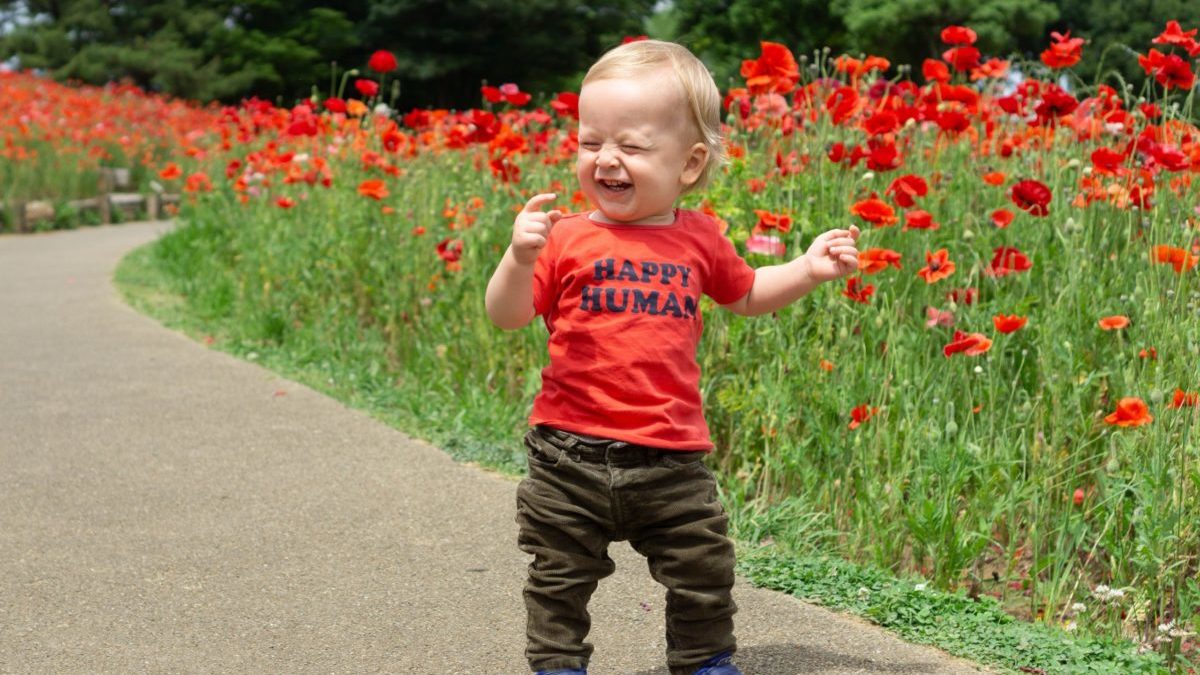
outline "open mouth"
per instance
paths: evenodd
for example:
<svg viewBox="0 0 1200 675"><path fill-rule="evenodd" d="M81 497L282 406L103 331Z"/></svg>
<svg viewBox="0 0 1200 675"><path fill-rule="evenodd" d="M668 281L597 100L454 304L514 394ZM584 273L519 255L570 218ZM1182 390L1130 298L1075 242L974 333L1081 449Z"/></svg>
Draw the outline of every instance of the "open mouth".
<svg viewBox="0 0 1200 675"><path fill-rule="evenodd" d="M600 179L602 180L598 180L599 184L610 190L620 192L632 187L631 183L621 181Z"/></svg>

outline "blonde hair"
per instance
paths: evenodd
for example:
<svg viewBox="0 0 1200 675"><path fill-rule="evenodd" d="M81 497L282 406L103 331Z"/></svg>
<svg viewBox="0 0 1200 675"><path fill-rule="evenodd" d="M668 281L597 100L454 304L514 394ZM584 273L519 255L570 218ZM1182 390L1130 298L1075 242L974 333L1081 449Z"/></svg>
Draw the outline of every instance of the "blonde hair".
<svg viewBox="0 0 1200 675"><path fill-rule="evenodd" d="M642 40L624 44L608 51L589 69L581 84L607 79L627 78L669 66L682 88L694 127L708 150L707 161L696 181L684 189L683 193L704 188L711 182L713 172L725 163L725 152L720 125L722 100L714 79L702 62L685 47L675 43L656 40Z"/></svg>

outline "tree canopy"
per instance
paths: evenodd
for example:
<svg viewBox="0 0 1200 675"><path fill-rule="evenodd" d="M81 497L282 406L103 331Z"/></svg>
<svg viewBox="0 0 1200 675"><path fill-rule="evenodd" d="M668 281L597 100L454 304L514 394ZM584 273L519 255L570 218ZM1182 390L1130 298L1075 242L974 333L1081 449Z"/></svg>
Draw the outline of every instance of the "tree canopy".
<svg viewBox="0 0 1200 675"><path fill-rule="evenodd" d="M1083 62L1073 72L1086 84L1144 80L1132 50L1144 52L1169 18L1190 22L1200 15L1200 0L928 0L459 0L345 0L336 4L303 0L0 0L0 57L59 78L95 83L127 79L147 89L193 99L232 101L253 95L286 104L311 94L330 95L334 69L362 68L373 50L386 49L397 55L398 68L391 78L401 83L400 109L431 106L463 108L480 104L479 85L515 82L526 92L551 94L576 87L587 66L624 36L644 34L685 43L705 61L722 87L740 83L740 61L758 56L762 40L784 43L801 59L827 46L833 54L872 54L915 66L945 50L939 30L953 24L970 26L978 35L977 47L986 55L1005 57L1015 53L1035 60L1055 30L1088 39Z"/></svg>

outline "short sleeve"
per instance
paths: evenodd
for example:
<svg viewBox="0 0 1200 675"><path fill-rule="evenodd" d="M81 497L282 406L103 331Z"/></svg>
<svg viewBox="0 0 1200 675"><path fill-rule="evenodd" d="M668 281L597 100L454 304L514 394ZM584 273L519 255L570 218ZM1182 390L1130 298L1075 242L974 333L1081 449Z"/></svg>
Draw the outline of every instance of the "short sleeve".
<svg viewBox="0 0 1200 675"><path fill-rule="evenodd" d="M714 243L710 248L710 263L709 274L704 284L704 293L721 305L732 303L747 295L750 291L755 278L755 270L739 255L730 239L722 234L714 227L712 231Z"/></svg>
<svg viewBox="0 0 1200 675"><path fill-rule="evenodd" d="M556 238L552 229L546 245L540 253L535 263L533 285L533 295L535 315L543 317L547 315L555 298L558 294L558 280L556 270L557 253Z"/></svg>

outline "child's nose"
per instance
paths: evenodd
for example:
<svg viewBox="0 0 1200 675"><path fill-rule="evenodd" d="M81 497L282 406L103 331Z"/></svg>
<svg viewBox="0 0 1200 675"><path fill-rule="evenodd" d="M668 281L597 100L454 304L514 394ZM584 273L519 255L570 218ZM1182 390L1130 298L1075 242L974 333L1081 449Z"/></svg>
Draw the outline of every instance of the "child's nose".
<svg viewBox="0 0 1200 675"><path fill-rule="evenodd" d="M616 166L617 162L616 153L611 149L604 147L603 146L597 154L597 166Z"/></svg>

